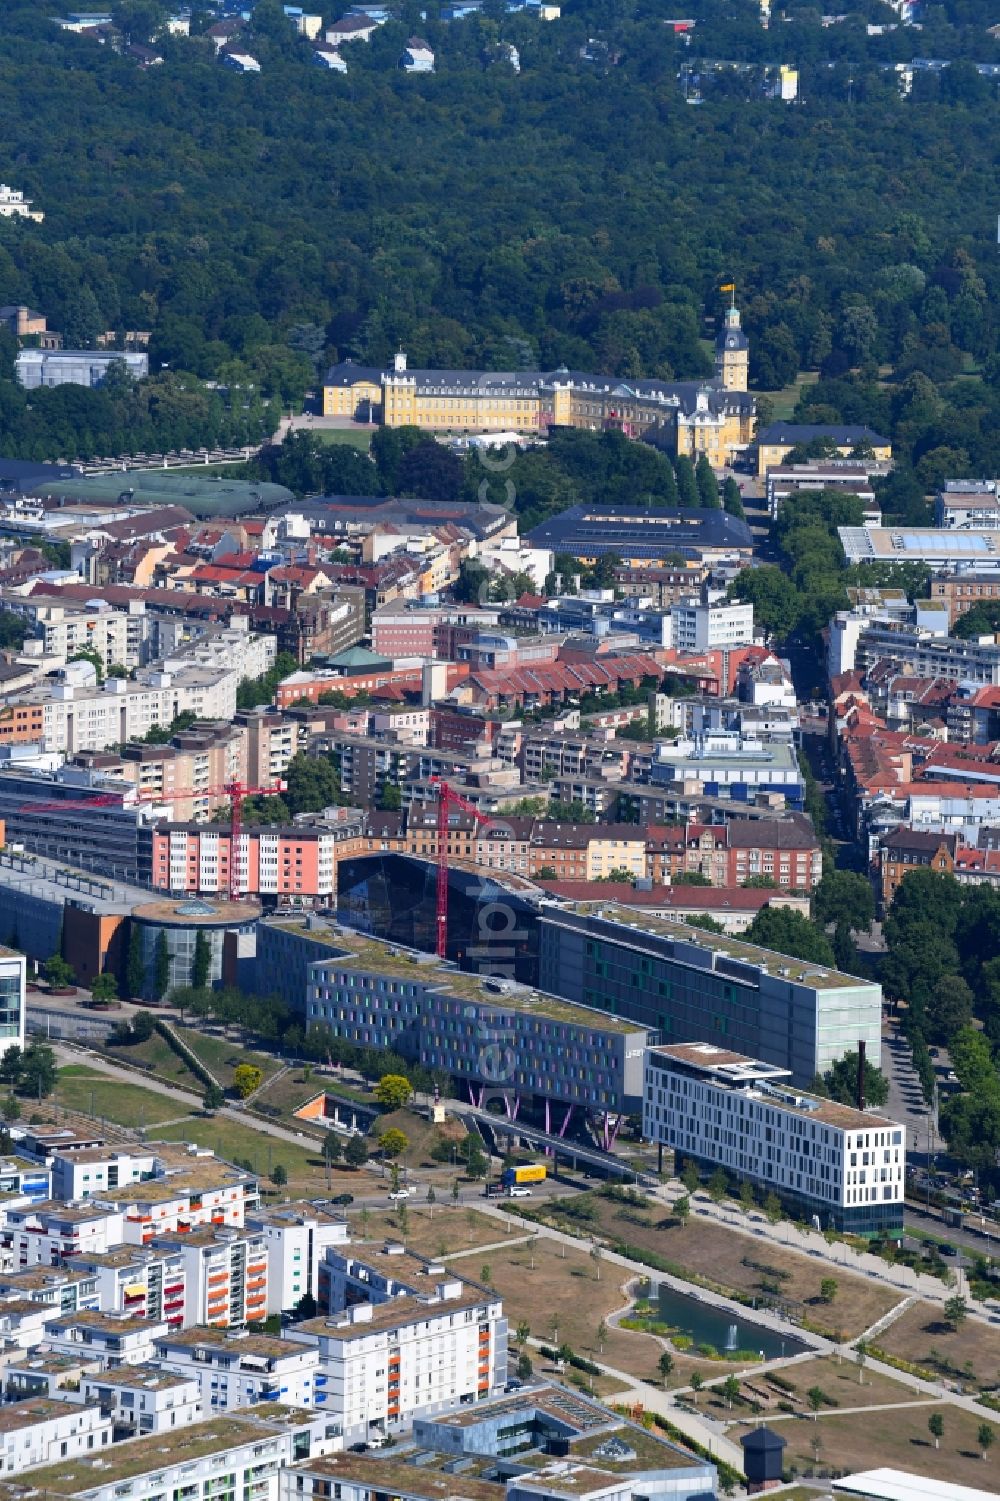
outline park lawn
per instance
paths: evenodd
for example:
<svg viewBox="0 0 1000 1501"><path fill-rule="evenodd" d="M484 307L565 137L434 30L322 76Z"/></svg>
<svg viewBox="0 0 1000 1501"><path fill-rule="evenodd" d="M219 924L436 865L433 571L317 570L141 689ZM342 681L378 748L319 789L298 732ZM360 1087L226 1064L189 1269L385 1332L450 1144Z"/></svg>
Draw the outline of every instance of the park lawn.
<svg viewBox="0 0 1000 1501"><path fill-rule="evenodd" d="M326 1082L312 1073L307 1079L303 1069L293 1069L267 1079L251 1103L255 1110L275 1119L291 1119L297 1110L324 1091Z"/></svg>
<svg viewBox="0 0 1000 1501"><path fill-rule="evenodd" d="M450 1118L442 1125L437 1125L406 1107L405 1109L384 1113L376 1123L377 1135L389 1129L398 1129L407 1137L408 1147L399 1160L411 1169L423 1168L440 1170L443 1165L435 1161L431 1155L432 1148L441 1138L457 1146L465 1139L467 1132L460 1122ZM452 1178L461 1175L461 1167L448 1169Z"/></svg>
<svg viewBox="0 0 1000 1501"><path fill-rule="evenodd" d="M430 1206L425 1203L425 1190L421 1184L419 1208L413 1199L407 1202L407 1228L405 1238L408 1248L418 1254L434 1258L463 1254L504 1239L506 1234L504 1224L465 1204L453 1205L448 1185L435 1184L437 1202ZM367 1237L401 1239L396 1210L388 1208L368 1210ZM514 1220L511 1237L524 1236L525 1228ZM457 1269L475 1275L469 1264Z"/></svg>
<svg viewBox="0 0 1000 1501"><path fill-rule="evenodd" d="M262 1068L266 1078L281 1069L280 1061L268 1054L248 1050L241 1044L220 1035L211 1034L172 1023L179 1038L187 1044L217 1078L224 1089L231 1087L233 1070L241 1062L252 1063ZM200 1096L204 1091L204 1084L177 1055L158 1032L149 1038L133 1045L108 1047L108 1053L126 1065L146 1064L160 1077Z"/></svg>
<svg viewBox="0 0 1000 1501"><path fill-rule="evenodd" d="M193 1115L189 1119L164 1128L157 1136L162 1140L195 1142L214 1151L217 1155L229 1161L249 1161L263 1182L279 1163L288 1173L288 1183L281 1191L294 1197L297 1193L326 1194L327 1175L320 1150L308 1141L293 1144L255 1130L250 1126L222 1115L211 1116ZM344 1191L356 1192L354 1185L361 1176L344 1169L334 1169L331 1176L331 1196Z"/></svg>
<svg viewBox="0 0 1000 1501"><path fill-rule="evenodd" d="M149 1038L141 1042L125 1046L107 1045L106 1053L126 1066L147 1065L151 1071L165 1081L175 1083L180 1087L200 1096L204 1090L203 1084L169 1046L163 1037L154 1032Z"/></svg>
<svg viewBox="0 0 1000 1501"><path fill-rule="evenodd" d="M656 1337L608 1325L602 1351L598 1337L599 1325L628 1303L621 1271L604 1262L598 1267L587 1251L577 1251L540 1236L533 1247L523 1243L449 1258L449 1267L480 1281L485 1267L489 1267L489 1283L501 1293L511 1331L522 1321L528 1322L533 1337L547 1343L568 1344L576 1354L628 1373L632 1377L661 1384L657 1364L664 1347ZM706 1362L692 1362L675 1355L676 1384L681 1384L695 1364L704 1371ZM532 1361L542 1361L535 1349L530 1350Z"/></svg>
<svg viewBox="0 0 1000 1501"><path fill-rule="evenodd" d="M107 1076L85 1066L73 1064L59 1069L54 1103L94 1118L103 1118L127 1127L150 1126L185 1113L187 1107L182 1102L173 1102L166 1096Z"/></svg>
<svg viewBox="0 0 1000 1501"><path fill-rule="evenodd" d="M981 1489L994 1489L996 1458L983 1462L975 1435L984 1418L948 1403L916 1398L918 1405L866 1413L861 1417L844 1413L821 1413L817 1422L769 1415L766 1423L785 1439L784 1468L796 1467L801 1474L833 1468L838 1474L888 1467ZM940 1412L944 1419L944 1433L937 1451L927 1425L932 1412ZM736 1443L751 1424L728 1430L727 1437ZM1000 1424L991 1424L996 1433Z"/></svg>
<svg viewBox="0 0 1000 1501"><path fill-rule="evenodd" d="M837 1404L823 1407L820 1412L834 1412L840 1409L877 1406L920 1399L920 1395L901 1382L872 1369L870 1363L863 1368L864 1384L859 1383L859 1369L852 1354L847 1354L839 1364L836 1356L826 1356L786 1365L776 1372L780 1379L791 1384L795 1390L789 1393L768 1387L767 1374L751 1372L748 1378L749 1385L773 1394L774 1400L770 1407L765 1405L761 1417L769 1422L772 1416L780 1416L777 1403L781 1401L791 1402L797 1410L812 1415L806 1393L816 1386ZM699 1400L698 1406L723 1420L736 1417L747 1411L747 1403L735 1405L731 1412L727 1407L721 1391L708 1388ZM706 1380L714 1379L703 1367L702 1373Z"/></svg>
<svg viewBox="0 0 1000 1501"><path fill-rule="evenodd" d="M888 1288L787 1248L770 1237L780 1235L780 1228L761 1238L746 1231L742 1220L721 1225L693 1216L685 1226L674 1219L666 1206L649 1199L643 1209L593 1194L546 1205L544 1213L561 1229L590 1238L597 1232L610 1242L627 1242L634 1260L636 1251L650 1251L669 1262L678 1274L704 1279L723 1293L769 1298L763 1287L764 1280L779 1283L779 1300L804 1320L838 1342L858 1337L899 1301L901 1296ZM825 1305L820 1298L820 1283L830 1276L838 1282L834 1302ZM571 1206L571 1215L558 1213L561 1203Z"/></svg>
<svg viewBox="0 0 1000 1501"><path fill-rule="evenodd" d="M790 421L796 406L806 387L816 383L819 378L818 371L804 371L799 374L793 382L781 389L761 393L773 404L773 421Z"/></svg>
<svg viewBox="0 0 1000 1501"><path fill-rule="evenodd" d="M307 427L296 429L305 432L320 443L331 444L347 444L355 447L365 453L369 453L373 429L369 428L317 428Z"/></svg>
<svg viewBox="0 0 1000 1501"><path fill-rule="evenodd" d="M234 1069L241 1063L248 1063L259 1067L263 1072L265 1079L277 1073L282 1066L280 1060L269 1054L250 1050L241 1043L221 1035L206 1033L199 1030L176 1026L175 1030L180 1040L186 1043L217 1079L224 1089L231 1088Z"/></svg>
<svg viewBox="0 0 1000 1501"><path fill-rule="evenodd" d="M941 1310L922 1300L911 1307L873 1341L877 1347L931 1371L936 1378L962 1379L964 1374L973 1389L994 1388L1000 1379L1000 1327L967 1316L957 1331L945 1323ZM934 1362L933 1351L952 1367L947 1373Z"/></svg>

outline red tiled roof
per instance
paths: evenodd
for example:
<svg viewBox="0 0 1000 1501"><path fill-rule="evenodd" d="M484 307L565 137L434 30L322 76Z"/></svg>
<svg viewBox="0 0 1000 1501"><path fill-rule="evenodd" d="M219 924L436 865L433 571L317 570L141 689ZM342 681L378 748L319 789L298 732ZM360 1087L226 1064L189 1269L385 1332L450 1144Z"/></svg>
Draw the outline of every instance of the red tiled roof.
<svg viewBox="0 0 1000 1501"><path fill-rule="evenodd" d="M777 890L766 888L677 886L641 889L626 883L611 883L604 881L539 881L542 890L570 901L604 901L644 907L711 910L758 911L776 897L784 894Z"/></svg>

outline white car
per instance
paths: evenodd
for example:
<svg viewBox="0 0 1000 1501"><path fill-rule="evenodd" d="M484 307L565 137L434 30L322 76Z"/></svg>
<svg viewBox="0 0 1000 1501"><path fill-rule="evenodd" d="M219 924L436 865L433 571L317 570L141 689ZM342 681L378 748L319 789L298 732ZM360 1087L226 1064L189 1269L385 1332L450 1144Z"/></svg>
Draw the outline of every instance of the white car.
<svg viewBox="0 0 1000 1501"><path fill-rule="evenodd" d="M413 1190L409 1188L403 1187L397 1190L389 1192L388 1197L390 1201L395 1201L408 1199L411 1195Z"/></svg>
<svg viewBox="0 0 1000 1501"><path fill-rule="evenodd" d="M532 1190L527 1187L514 1185L508 1189L508 1197L515 1198L522 1198L532 1196Z"/></svg>

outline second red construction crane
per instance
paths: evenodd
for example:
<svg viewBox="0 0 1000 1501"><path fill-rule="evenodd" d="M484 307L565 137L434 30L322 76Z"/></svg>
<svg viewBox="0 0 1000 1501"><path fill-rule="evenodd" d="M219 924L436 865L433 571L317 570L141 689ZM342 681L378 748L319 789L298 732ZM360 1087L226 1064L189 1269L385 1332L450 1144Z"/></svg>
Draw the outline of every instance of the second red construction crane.
<svg viewBox="0 0 1000 1501"><path fill-rule="evenodd" d="M438 793L437 833L436 952L439 958L447 958L447 945L449 846L450 824L449 813L452 808L459 809L469 814L479 823L493 822L492 816L483 813L473 804L453 789L445 779L438 777L431 777Z"/></svg>
<svg viewBox="0 0 1000 1501"><path fill-rule="evenodd" d="M281 781L269 786L251 786L235 780L221 785L161 793L138 791L133 799L127 791L96 794L92 797L60 801L25 803L18 808L19 813L56 813L105 806L131 806L142 803L170 803L224 797L229 799L231 810L231 833L228 890L230 900L237 900L246 893L245 880L241 879L243 864L241 859L242 807L244 800L251 796L277 796L287 790L287 784Z"/></svg>

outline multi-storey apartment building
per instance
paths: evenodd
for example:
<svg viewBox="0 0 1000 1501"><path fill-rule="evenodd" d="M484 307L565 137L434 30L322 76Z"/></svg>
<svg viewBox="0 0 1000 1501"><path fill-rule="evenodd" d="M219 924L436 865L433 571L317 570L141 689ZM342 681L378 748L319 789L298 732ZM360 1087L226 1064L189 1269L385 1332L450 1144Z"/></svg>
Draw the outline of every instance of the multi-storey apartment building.
<svg viewBox="0 0 1000 1501"><path fill-rule="evenodd" d="M96 1404L102 1415L111 1419L117 1438L166 1433L201 1421L206 1414L203 1410L201 1388L198 1380L153 1366L134 1366L80 1376L80 1394L83 1402Z"/></svg>
<svg viewBox="0 0 1000 1501"><path fill-rule="evenodd" d="M167 1334L167 1324L161 1320L141 1320L126 1313L87 1311L55 1314L46 1324L46 1343L55 1351L78 1357L86 1356L99 1358L106 1368L148 1364L152 1357L154 1339Z"/></svg>
<svg viewBox="0 0 1000 1501"><path fill-rule="evenodd" d="M0 1158L0 1194L23 1198L35 1202L49 1199L52 1195L52 1171L50 1167L15 1156ZM66 1196L57 1194L60 1199Z"/></svg>
<svg viewBox="0 0 1000 1501"><path fill-rule="evenodd" d="M185 1272L186 1302L189 1324L201 1324L224 1328L239 1328L250 1322L263 1320L267 1314L268 1261L266 1245L262 1234L249 1230L203 1228L157 1236L157 1244L181 1254Z"/></svg>
<svg viewBox="0 0 1000 1501"><path fill-rule="evenodd" d="M655 1031L665 1044L704 1038L790 1071L796 1083L807 1085L864 1039L870 1059L877 1064L881 1047L881 987L820 965L795 960L740 940L725 938L619 907L610 901L557 909L549 906L539 913L538 983L548 990Z"/></svg>
<svg viewBox="0 0 1000 1501"><path fill-rule="evenodd" d="M330 1453L343 1446L337 1425L328 1418L271 1402L181 1428L174 1434L152 1433L120 1446L103 1445L98 1466L90 1452L47 1465L31 1473L31 1488L48 1497L76 1501L121 1501L127 1487L130 1501L156 1501L165 1495L183 1501L278 1501L280 1472L290 1465ZM13 1501L17 1492L8 1484L0 1489L4 1501Z"/></svg>
<svg viewBox="0 0 1000 1501"><path fill-rule="evenodd" d="M20 1270L35 1266L59 1266L63 1260L76 1255L104 1251L122 1243L124 1226L123 1214L105 1205L82 1206L53 1201L41 1201L23 1209L11 1204L6 1209L0 1239L5 1270Z"/></svg>
<svg viewBox="0 0 1000 1501"><path fill-rule="evenodd" d="M314 1319L296 1327L294 1338L315 1338L321 1365L315 1405L341 1422L347 1440L391 1435L409 1427L415 1417L441 1412L461 1404L476 1403L503 1389L507 1372L507 1328L498 1296L439 1269L428 1272L427 1283L417 1295L403 1295L375 1307L371 1302L358 1303L332 1317Z"/></svg>
<svg viewBox="0 0 1000 1501"><path fill-rule="evenodd" d="M1000 527L1000 481L947 480L935 497L934 518L936 527L948 529L987 529Z"/></svg>
<svg viewBox="0 0 1000 1501"><path fill-rule="evenodd" d="M157 1237L169 1232L183 1235L211 1227L227 1233L243 1228L247 1211L259 1207L259 1190L256 1175L209 1157L206 1161L189 1163L175 1158L166 1158L156 1177L115 1190L108 1187L103 1199L113 1204L124 1213L124 1243L147 1246Z"/></svg>
<svg viewBox="0 0 1000 1501"><path fill-rule="evenodd" d="M25 1038L25 1006L26 960L24 955L0 944L0 1058L12 1047L23 1047Z"/></svg>
<svg viewBox="0 0 1000 1501"><path fill-rule="evenodd" d="M125 1148L102 1145L71 1150L56 1149L52 1155L52 1172L53 1195L57 1200L72 1201L87 1199L126 1189L128 1185L154 1176L157 1169L157 1154L151 1150L134 1152Z"/></svg>
<svg viewBox="0 0 1000 1501"><path fill-rule="evenodd" d="M268 1255L268 1315L295 1309L304 1298L319 1299L319 1269L328 1247L346 1243L348 1236L347 1221L330 1213L320 1205L309 1203L270 1206L248 1215L248 1227L263 1235Z"/></svg>
<svg viewBox="0 0 1000 1501"><path fill-rule="evenodd" d="M223 790L227 784L247 779L247 738L243 728L225 720L198 724L176 734L167 745L127 744L122 753L119 774L135 784L142 798L174 805L179 816L195 820L211 818L217 811L228 808L229 800Z"/></svg>
<svg viewBox="0 0 1000 1501"><path fill-rule="evenodd" d="M54 664L64 663L81 651L97 655L105 671L112 667L131 667L139 664L140 658L135 649L134 632L135 626L128 616L99 601L87 607L53 602L45 597L5 594L2 601L5 609L20 616L27 624L30 636L41 643L41 654L54 660Z"/></svg>
<svg viewBox="0 0 1000 1501"><path fill-rule="evenodd" d="M166 1369L198 1381L204 1414L221 1413L267 1401L280 1401L288 1406L310 1408L317 1404L317 1375L320 1364L319 1350L284 1339L236 1330L194 1328L175 1332L155 1341L155 1356Z"/></svg>
<svg viewBox="0 0 1000 1501"><path fill-rule="evenodd" d="M6 1303L13 1301L38 1304L65 1313L80 1311L100 1311L100 1300L96 1278L91 1272L71 1266L52 1268L37 1266L15 1271L0 1271L0 1300Z"/></svg>
<svg viewBox="0 0 1000 1501"><path fill-rule="evenodd" d="M542 870L554 870L559 880L592 880L606 878L611 872L624 870L634 877L644 877L646 873L646 832L633 824L578 824L539 819L534 825L530 840L529 873L537 876Z"/></svg>
<svg viewBox="0 0 1000 1501"><path fill-rule="evenodd" d="M837 1230L873 1235L902 1229L906 1146L904 1127L879 1115L855 1109L788 1087L789 1072L712 1044L693 1042L650 1049L647 1053L642 1135L662 1146L775 1192L802 1212Z"/></svg>
<svg viewBox="0 0 1000 1501"><path fill-rule="evenodd" d="M748 644L753 641L754 618L752 605L722 600L696 599L683 599L671 605L669 612L669 638L666 644L677 649L700 651Z"/></svg>
<svg viewBox="0 0 1000 1501"><path fill-rule="evenodd" d="M241 833L240 885L246 893L286 905L310 905L335 899L337 860L362 852L363 844L360 822L345 822L327 827L245 827ZM152 833L152 881L157 890L202 895L222 894L228 891L232 850L231 829L225 825L157 824Z"/></svg>
<svg viewBox="0 0 1000 1501"><path fill-rule="evenodd" d="M930 579L930 599L943 602L947 605L949 627L962 615L983 601L1000 598L1000 571L970 572L964 570L948 573L938 573Z"/></svg>
<svg viewBox="0 0 1000 1501"><path fill-rule="evenodd" d="M42 1399L0 1407L0 1448L2 1473L6 1478L65 1458L77 1459L82 1456L103 1451L112 1443L112 1421L97 1404L76 1405L57 1400Z"/></svg>
<svg viewBox="0 0 1000 1501"><path fill-rule="evenodd" d="M102 1253L81 1254L73 1263L93 1274L98 1289L99 1307L105 1312L123 1312L132 1317L164 1322L171 1329L185 1327L194 1320L188 1317L186 1298L186 1275L183 1257L177 1251L147 1247L118 1246Z"/></svg>
<svg viewBox="0 0 1000 1501"><path fill-rule="evenodd" d="M238 711L233 722L242 732L245 738L245 774L248 784L258 786L271 786L283 779L289 763L299 748L300 725L285 715L265 707Z"/></svg>

